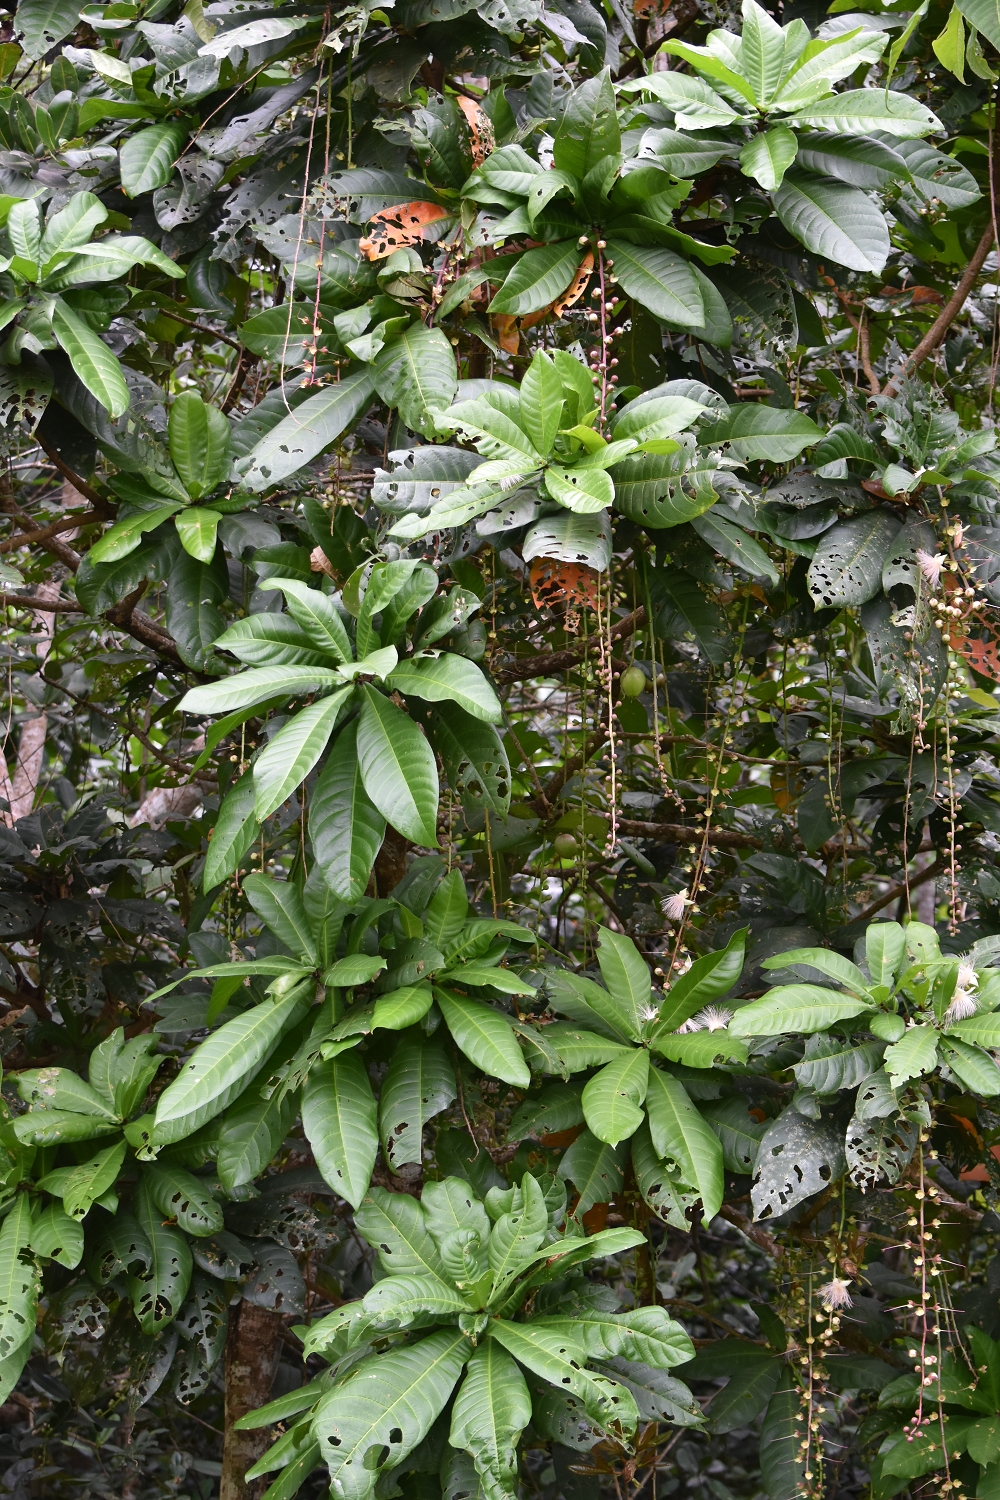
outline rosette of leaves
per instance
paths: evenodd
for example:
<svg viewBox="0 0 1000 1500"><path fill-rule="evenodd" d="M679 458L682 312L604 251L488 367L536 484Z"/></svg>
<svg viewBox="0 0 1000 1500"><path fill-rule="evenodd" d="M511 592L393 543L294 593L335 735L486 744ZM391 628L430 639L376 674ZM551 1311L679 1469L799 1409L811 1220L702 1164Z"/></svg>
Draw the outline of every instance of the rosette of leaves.
<svg viewBox="0 0 1000 1500"><path fill-rule="evenodd" d="M77 192L60 208L45 215L38 199L5 201L6 221L0 248L0 268L5 284L5 304L0 314L0 329L8 330L0 352L0 363L16 371L23 353L39 354L58 347L64 350L82 384L116 418L129 407L129 391L115 357L98 335L128 298L120 289L104 285L121 279L137 265L148 266L176 279L185 274L150 241L138 235L111 233L93 238L109 216L109 210L92 192Z"/></svg>
<svg viewBox="0 0 1000 1500"><path fill-rule="evenodd" d="M889 41L885 32L860 26L814 38L799 18L782 27L753 0L744 0L742 36L716 29L699 48L680 41L666 43L663 50L684 60L694 73L671 70L626 82L621 90L646 93L673 112L673 129L651 128L643 138L639 156L681 177L736 157L741 173L763 189L784 227L812 254L858 271L881 272L890 252L889 226L881 209L870 199L869 189L914 182L929 197L939 195L933 173L943 168L943 192L952 184L962 206L981 196L973 175L923 144L921 138L944 128L934 114L908 91L860 87L836 91L833 85L878 62ZM888 75L911 32L891 49Z"/></svg>
<svg viewBox="0 0 1000 1500"><path fill-rule="evenodd" d="M567 1151L558 1170L578 1188L577 1216L608 1200L622 1184L629 1142L636 1182L647 1203L666 1221L685 1230L691 1228L687 1212L700 1198L706 1223L719 1211L724 1191L724 1152L715 1130L698 1109L699 1074L746 1061L746 1045L724 1030L728 1012L709 1014L703 1030L678 1030L732 989L743 970L746 930L736 933L725 949L704 955L662 996L654 999L647 962L630 938L601 927L598 958L603 984L561 968L547 971L546 988L552 1010L567 1018L537 1029L529 1043L530 1064L543 1074L569 1075L596 1069L584 1084L557 1084L525 1102L510 1126L515 1137L562 1132L584 1123L587 1127Z"/></svg>
<svg viewBox="0 0 1000 1500"><path fill-rule="evenodd" d="M141 545L144 536L172 518L183 549L198 562L209 563L215 557L218 526L223 514L245 508L245 496L216 493L228 478L231 459L231 434L227 418L192 390L178 395L170 408L167 432L167 452L147 455L160 461L144 464L140 474L121 473L110 480L110 486L123 504L117 520L91 548L87 559L91 566L116 562L130 555Z"/></svg>
<svg viewBox="0 0 1000 1500"><path fill-rule="evenodd" d="M464 524L501 506L511 490L540 492L556 505L583 517L607 510L615 502L615 485L611 471L631 454L684 456L671 470L678 489L691 453L675 437L707 413L710 407L690 393L713 395L698 382L678 381L659 387L621 413L612 424L610 441L596 430L600 415L590 374L574 356L558 350L536 352L518 388L496 382L474 399L457 403L442 416L442 423L452 425L474 442L485 461L472 468L465 480L422 514L412 512L393 524L391 534L412 538ZM716 497L708 483L693 504L680 501L660 524L677 524L697 507L706 508Z"/></svg>
<svg viewBox="0 0 1000 1500"><path fill-rule="evenodd" d="M439 1471L443 1480L497 1500L518 1495L520 1441L530 1422L536 1434L585 1447L605 1436L626 1447L640 1420L672 1420L695 1426L700 1416L687 1388L668 1373L694 1352L688 1335L660 1306L618 1311L614 1292L588 1284L578 1269L587 1262L640 1244L641 1232L627 1228L607 1230L590 1238L560 1233L566 1189L556 1177L524 1174L516 1187L490 1189L482 1202L466 1181L451 1176L425 1186L420 1200L374 1188L354 1216L357 1230L377 1252L381 1276L364 1299L346 1304L310 1327L299 1329L306 1355L322 1355L329 1368L300 1390L240 1420L243 1429L288 1420L286 1431L248 1476L279 1472L270 1493L291 1496L311 1470L326 1464L334 1491L349 1500L364 1500L409 1469Z"/></svg>
<svg viewBox="0 0 1000 1500"><path fill-rule="evenodd" d="M328 839L342 839L330 872L331 889L347 900L364 892L387 823L416 844L436 847L439 782L434 748L438 746L454 783L461 783L464 767L482 767L483 795L505 816L510 781L499 791L507 758L493 725L501 721L500 702L484 673L471 659L435 646L467 617L475 600L437 595L437 574L430 565L414 560L398 560L361 568L340 596L289 578L267 577L261 588L282 590L288 613L256 613L236 622L214 642L247 664L248 669L225 680L189 691L182 703L186 712L228 716L217 728L214 744L261 703L277 704L308 695L311 701L291 715L224 800L204 877L207 890L231 872L250 847L260 823L290 797L320 761L339 726L318 783L314 815ZM397 692L415 707L409 713L394 702ZM428 721L428 739L413 713Z"/></svg>
<svg viewBox="0 0 1000 1500"><path fill-rule="evenodd" d="M782 983L739 1009L728 1025L728 1034L749 1044L751 1058L771 1056L772 1070L780 1056L798 1084L790 1106L769 1124L761 1140L751 1199L757 1219L782 1213L846 1173L861 1190L898 1180L916 1149L920 1128L931 1123L927 1102L915 1084L938 1077L984 1100L1000 1094L1000 1069L990 1050L1000 1046L1000 1021L993 1012L1000 1001L1000 974L969 960L941 954L937 933L920 923L873 922L858 945L855 962L834 950L799 948L763 960L762 969L801 976L802 982ZM806 1044L783 1059L782 1049L803 1036Z"/></svg>
<svg viewBox="0 0 1000 1500"><path fill-rule="evenodd" d="M246 876L242 888L283 953L199 968L150 997L155 1003L185 980L214 980L204 1020L210 1025L241 999L252 1004L217 1028L158 1100L155 1118L142 1124L150 1150L178 1141L224 1111L219 1171L227 1190L243 1186L265 1165L287 1131L288 1109L302 1088L301 1118L318 1167L331 1187L356 1208L364 1197L381 1147L391 1169L422 1161L422 1128L457 1098L454 1054L444 1045L446 1035L474 1070L518 1088L531 1082L520 1041L530 1044L530 1028L488 1002L490 997L532 995L535 987L501 964L511 943L532 943L534 934L512 922L472 916L460 871L445 875L440 860L428 856L392 898L340 902L317 870L302 888L257 874ZM387 1065L377 1103L369 1076L370 1060ZM270 1059L265 1088L252 1086Z"/></svg>

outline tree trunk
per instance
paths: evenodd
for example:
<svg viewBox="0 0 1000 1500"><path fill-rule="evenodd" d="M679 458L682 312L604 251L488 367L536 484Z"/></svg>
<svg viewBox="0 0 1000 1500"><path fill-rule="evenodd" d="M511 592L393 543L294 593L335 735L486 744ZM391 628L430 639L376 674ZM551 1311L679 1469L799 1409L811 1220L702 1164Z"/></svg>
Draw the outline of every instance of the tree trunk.
<svg viewBox="0 0 1000 1500"><path fill-rule="evenodd" d="M407 852L413 846L391 826L387 826L385 838L374 864L374 873L378 897L383 898L389 895L396 885L402 880L407 870Z"/></svg>
<svg viewBox="0 0 1000 1500"><path fill-rule="evenodd" d="M9 827L32 811L42 768L47 731L47 714L42 708L36 715L23 721L17 748L14 771L12 777L4 757L0 754L0 795L9 803L9 811L1 816ZM35 614L36 626L42 637L36 648L36 654L43 668L50 649L55 626L55 614L39 612ZM49 601L57 600L61 587L60 581L41 583L36 590L37 597Z"/></svg>
<svg viewBox="0 0 1000 1500"><path fill-rule="evenodd" d="M259 1500L270 1481L267 1476L247 1484L243 1476L270 1446L272 1440L269 1428L243 1432L234 1430L236 1421L250 1411L268 1403L279 1354L282 1324L280 1315L242 1300L231 1312L225 1352L225 1435L219 1500Z"/></svg>

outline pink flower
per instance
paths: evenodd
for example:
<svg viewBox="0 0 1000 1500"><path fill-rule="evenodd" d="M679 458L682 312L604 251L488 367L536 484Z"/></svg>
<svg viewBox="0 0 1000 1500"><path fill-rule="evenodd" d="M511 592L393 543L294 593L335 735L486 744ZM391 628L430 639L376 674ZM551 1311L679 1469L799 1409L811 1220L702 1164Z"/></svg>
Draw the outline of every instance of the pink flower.
<svg viewBox="0 0 1000 1500"><path fill-rule="evenodd" d="M946 558L943 554L931 554L920 548L916 553L916 558L923 576L934 588L938 586Z"/></svg>
<svg viewBox="0 0 1000 1500"><path fill-rule="evenodd" d="M664 915L669 921L676 922L683 920L686 907L691 904L691 899L683 892L678 892L664 899L661 904L661 909Z"/></svg>
<svg viewBox="0 0 1000 1500"><path fill-rule="evenodd" d="M845 1308L849 1308L853 1305L849 1290L851 1282L841 1278L835 1277L819 1289L819 1296L824 1306L829 1313Z"/></svg>

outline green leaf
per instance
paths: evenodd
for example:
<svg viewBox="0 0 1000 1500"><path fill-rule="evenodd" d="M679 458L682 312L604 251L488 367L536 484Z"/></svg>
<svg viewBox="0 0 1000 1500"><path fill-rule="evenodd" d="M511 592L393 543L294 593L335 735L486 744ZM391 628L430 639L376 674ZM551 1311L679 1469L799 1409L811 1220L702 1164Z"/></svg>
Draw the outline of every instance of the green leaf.
<svg viewBox="0 0 1000 1500"><path fill-rule="evenodd" d="M615 1002L619 1018L618 1026L634 1039L639 1039L651 1008L651 981L648 966L632 940L603 926L599 928L598 961L608 991Z"/></svg>
<svg viewBox="0 0 1000 1500"><path fill-rule="evenodd" d="M689 263L672 251L661 247L634 245L626 241L609 239L607 255L613 262L613 276L626 293L659 318L683 328L704 326L705 308L700 285Z"/></svg>
<svg viewBox="0 0 1000 1500"><path fill-rule="evenodd" d="M426 1217L421 1203L405 1194L392 1193L374 1186L355 1215L355 1225L359 1232L376 1251L382 1268L389 1275L432 1272L437 1277L444 1273L438 1249L426 1226Z"/></svg>
<svg viewBox="0 0 1000 1500"><path fill-rule="evenodd" d="M285 595L290 616L315 649L339 664L346 664L354 661L354 653L343 617L333 601L321 592L295 579L272 577L261 582L262 590L280 589Z"/></svg>
<svg viewBox="0 0 1000 1500"><path fill-rule="evenodd" d="M462 931L469 913L469 904L463 873L458 869L453 869L444 878L435 892L424 914L423 920L425 937L443 951L457 938Z"/></svg>
<svg viewBox="0 0 1000 1500"><path fill-rule="evenodd" d="M872 1001L846 997L821 986L806 984L792 984L776 987L760 999L740 1008L728 1027L733 1036L768 1036L791 1032L811 1033L825 1030L837 1022L852 1018L872 1009Z"/></svg>
<svg viewBox="0 0 1000 1500"><path fill-rule="evenodd" d="M754 403L746 403L731 409L729 415L702 432L702 441L708 443L728 442L738 445L736 450L741 457L763 459L773 462L787 462L797 457L806 446L822 437L822 430L803 412L770 407Z"/></svg>
<svg viewBox="0 0 1000 1500"><path fill-rule="evenodd" d="M266 665L317 666L329 669L331 662L325 651L319 651L309 637L288 614L266 611L248 616L234 622L215 642L216 649L229 651L245 664L253 666ZM222 737L217 724L211 734L217 744ZM232 727L238 727L240 720L236 719ZM209 736L205 746L209 749Z"/></svg>
<svg viewBox="0 0 1000 1500"><path fill-rule="evenodd" d="M122 1140L100 1152L79 1165L69 1169L56 1169L66 1173L60 1178L58 1187L48 1184L55 1174L51 1172L39 1180L38 1186L61 1197L66 1214L75 1219L82 1219L95 1201L115 1183L125 1159L126 1143Z"/></svg>
<svg viewBox="0 0 1000 1500"><path fill-rule="evenodd" d="M322 755L339 718L347 703L354 696L354 687L346 686L328 697L319 699L298 713L271 739L254 764L255 816L261 823L280 807L296 790L310 773Z"/></svg>
<svg viewBox="0 0 1000 1500"><path fill-rule="evenodd" d="M786 125L776 124L764 133L753 137L740 152L740 166L745 175L754 179L767 191L771 192L780 187L786 171L796 159L798 148L798 138Z"/></svg>
<svg viewBox="0 0 1000 1500"><path fill-rule="evenodd" d="M818 948L802 948L790 950L765 958L761 963L762 971L779 970L795 965L807 966L829 977L858 996L869 998L868 983L860 969L852 962L833 950ZM902 932L900 932L900 949L902 946Z"/></svg>
<svg viewBox="0 0 1000 1500"><path fill-rule="evenodd" d="M167 502L154 509L134 514L112 525L90 549L88 560L93 564L107 564L129 556L140 544L144 534L155 529L181 509L178 502Z"/></svg>
<svg viewBox="0 0 1000 1500"><path fill-rule="evenodd" d="M222 1122L216 1161L220 1182L228 1195L252 1181L263 1173L270 1164L288 1133L296 1116L296 1099L294 1094L275 1092L268 1100L251 1088L226 1112Z"/></svg>
<svg viewBox="0 0 1000 1500"><path fill-rule="evenodd" d="M181 121L160 122L124 140L119 152L121 185L127 197L134 198L167 184L172 176L175 162L180 154L187 136L187 126Z"/></svg>
<svg viewBox="0 0 1000 1500"><path fill-rule="evenodd" d="M770 15L752 0L745 0L742 7L743 19L740 59L743 72L752 92L752 102L762 105L768 105L777 90L787 66L786 55L787 28L783 30Z"/></svg>
<svg viewBox="0 0 1000 1500"><path fill-rule="evenodd" d="M720 507L715 507L700 516L692 517L690 524L700 537L712 548L752 577L765 577L773 587L777 585L780 575L763 548L743 531L723 518Z"/></svg>
<svg viewBox="0 0 1000 1500"><path fill-rule="evenodd" d="M13 1120L10 1127L17 1138L24 1145L44 1146L91 1140L120 1130L120 1126L113 1121L92 1116L73 1113L57 1109L47 1109L22 1115Z"/></svg>
<svg viewBox="0 0 1000 1500"><path fill-rule="evenodd" d="M422 1275L388 1277L376 1283L363 1299L364 1312L372 1327L382 1330L410 1327L418 1319L428 1322L427 1314L433 1315L434 1321L453 1321L455 1316L469 1311L469 1304L455 1289L439 1277L426 1274Z"/></svg>
<svg viewBox="0 0 1000 1500"><path fill-rule="evenodd" d="M438 780L433 751L415 723L383 694L370 686L363 686L363 699L357 734L357 751L365 790L374 805L389 824L416 844L431 848L437 847Z"/></svg>
<svg viewBox="0 0 1000 1500"><path fill-rule="evenodd" d="M596 77L589 79L570 92L561 114L553 145L553 160L556 168L582 179L594 168L621 150L621 137L616 111L615 91L606 69Z"/></svg>
<svg viewBox="0 0 1000 1500"><path fill-rule="evenodd" d="M28 1254L32 1230L31 1199L27 1193L18 1192L0 1228L0 1360L6 1362L22 1351L25 1362L30 1354L36 1323L38 1288L38 1268ZM9 1392L12 1387L7 1385L8 1374L5 1369L3 1384Z"/></svg>
<svg viewBox="0 0 1000 1500"><path fill-rule="evenodd" d="M59 297L52 302L52 328L60 347L64 350L79 380L113 418L121 417L129 408L131 397L117 360L111 351L80 317ZM94 561L112 560L106 557Z"/></svg>
<svg viewBox="0 0 1000 1500"><path fill-rule="evenodd" d="M264 920L281 943L291 950L299 961L313 967L317 966L318 958L312 926L298 887L290 882L274 880L256 871L247 876L243 883L243 890L255 912Z"/></svg>
<svg viewBox="0 0 1000 1500"><path fill-rule="evenodd" d="M217 1233L224 1227L222 1209L208 1190L208 1185L183 1169L172 1164L146 1166L143 1177L151 1199L166 1219L173 1220L191 1236L204 1237Z"/></svg>
<svg viewBox="0 0 1000 1500"><path fill-rule="evenodd" d="M227 679L192 689L187 693L179 706L182 711L198 714L214 715L264 702L278 695L288 697L323 689L343 688L343 681L334 668L276 667L253 668Z"/></svg>
<svg viewBox="0 0 1000 1500"><path fill-rule="evenodd" d="M80 18L79 0L22 0L18 7L16 15L16 35L27 57L33 61L40 61L46 53L76 29Z"/></svg>
<svg viewBox="0 0 1000 1500"><path fill-rule="evenodd" d="M409 1345L371 1357L359 1366L345 1385L335 1388L317 1405L312 1426L332 1483L343 1500L368 1500L381 1470L394 1468L423 1440L446 1405L471 1350L467 1337L455 1329L440 1331Z"/></svg>
<svg viewBox="0 0 1000 1500"><path fill-rule="evenodd" d="M806 577L810 594L817 608L861 604L874 597L881 589L882 569L899 531L899 523L881 509L839 523L821 536Z"/></svg>
<svg viewBox="0 0 1000 1500"><path fill-rule="evenodd" d="M681 1083L670 1075L653 1067L649 1074L646 1106L653 1145L658 1157L669 1165L675 1164L684 1182L699 1191L702 1199L704 1223L708 1224L718 1211L724 1196L724 1175L722 1147L716 1134L698 1111Z"/></svg>
<svg viewBox="0 0 1000 1500"><path fill-rule="evenodd" d="M689 969L675 981L662 1000L654 1033L674 1031L706 1005L725 998L741 975L744 963L747 928L741 928L732 936L724 949L715 951L695 960Z"/></svg>
<svg viewBox="0 0 1000 1500"><path fill-rule="evenodd" d="M198 561L181 549L170 568L170 587L166 594L166 625L185 664L197 671L218 673L224 665L214 654L214 643L223 630L225 622L220 606L228 594L228 575L224 558L220 550L208 565Z"/></svg>
<svg viewBox="0 0 1000 1500"><path fill-rule="evenodd" d="M891 985L897 968L904 954L905 932L898 922L872 922L868 927L865 936L867 964L873 986Z"/></svg>
<svg viewBox="0 0 1000 1500"><path fill-rule="evenodd" d="M685 1033L657 1031L649 1040L650 1049L668 1060L681 1063L691 1068L712 1068L727 1060L746 1062L747 1052L745 1044L730 1036L724 1027Z"/></svg>
<svg viewBox="0 0 1000 1500"><path fill-rule="evenodd" d="M25 1070L16 1075L18 1091L21 1098L32 1110L65 1111L101 1117L105 1120L116 1121L118 1117L111 1100L102 1096L92 1085L68 1068L50 1067Z"/></svg>
<svg viewBox="0 0 1000 1500"><path fill-rule="evenodd" d="M184 550L194 559L207 563L213 559L216 549L218 524L221 519L220 513L213 510L195 506L191 506L175 515L175 525Z"/></svg>
<svg viewBox="0 0 1000 1500"><path fill-rule="evenodd" d="M878 61L889 40L885 33L874 30L856 30L852 27L848 35L824 40L816 39L797 51L793 63L775 97L773 103L784 110L808 107L816 100L830 93L830 84L848 76L863 63Z"/></svg>
<svg viewBox="0 0 1000 1500"><path fill-rule="evenodd" d="M891 1087L895 1090L908 1080L922 1076L936 1066L938 1034L933 1027L918 1025L909 1028L899 1042L887 1047L883 1063L889 1076Z"/></svg>
<svg viewBox="0 0 1000 1500"><path fill-rule="evenodd" d="M449 784L461 797L465 808L482 808L491 816L506 820L510 804L511 778L508 756L499 735L492 726L470 715L458 705L440 702L430 714L427 727L432 747L441 757Z"/></svg>
<svg viewBox="0 0 1000 1500"><path fill-rule="evenodd" d="M789 1367L781 1373L779 1385L768 1404L761 1429L760 1442L761 1477L769 1500L793 1500L804 1491L806 1463L801 1451L801 1440L803 1424L802 1395L794 1374Z"/></svg>
<svg viewBox="0 0 1000 1500"><path fill-rule="evenodd" d="M107 208L93 193L79 192L73 194L63 208L51 215L47 222L40 241L38 253L41 268L44 273L57 255L79 249L89 241L94 230L106 221L108 214Z"/></svg>
<svg viewBox="0 0 1000 1500"><path fill-rule="evenodd" d="M802 1061L792 1066L798 1087L811 1090L818 1094L833 1094L845 1088L855 1088L880 1067L884 1049L880 1042L866 1042L856 1045L836 1035L815 1034L807 1038Z"/></svg>
<svg viewBox="0 0 1000 1500"><path fill-rule="evenodd" d="M480 1002L457 995L435 986L435 996L451 1035L462 1053L488 1076L524 1088L531 1082L531 1075L509 1020L504 1014Z"/></svg>
<svg viewBox="0 0 1000 1500"><path fill-rule="evenodd" d="M538 453L545 459L550 455L562 421L563 404L562 381L549 355L540 349L534 356L522 380L519 391L521 423Z"/></svg>
<svg viewBox="0 0 1000 1500"><path fill-rule="evenodd" d="M792 169L774 193L775 210L783 225L810 251L820 257L855 270L879 273L884 268L890 249L888 227L881 211L862 190L846 184ZM881 97L881 92L865 90Z"/></svg>
<svg viewBox="0 0 1000 1500"><path fill-rule="evenodd" d="M509 272L500 290L490 303L489 313L505 313L521 316L547 308L574 280L582 255L581 249L575 240L556 242L524 253Z"/></svg>
<svg viewBox="0 0 1000 1500"><path fill-rule="evenodd" d="M995 0L957 0L957 8L974 28L991 42L995 48L1000 49L1000 8Z"/></svg>
<svg viewBox="0 0 1000 1500"><path fill-rule="evenodd" d="M617 1042L636 1041L642 1032L634 1030L627 1009L603 987L584 975L578 975L567 969L553 968L546 974L546 986L552 1008L559 1014L567 1016L581 1026Z"/></svg>
<svg viewBox="0 0 1000 1500"><path fill-rule="evenodd" d="M620 1437L633 1433L638 1423L638 1411L630 1391L604 1376L590 1374L582 1368L586 1356L579 1338L567 1332L554 1332L540 1325L511 1323L495 1317L489 1325L490 1337L500 1342L519 1362L561 1391L570 1391L579 1398L592 1422L606 1432Z"/></svg>
<svg viewBox="0 0 1000 1500"><path fill-rule="evenodd" d="M401 419L409 429L431 439L437 434L440 416L452 403L458 388L455 355L446 333L415 322L401 336L386 343L375 360L375 387L378 395L387 405L397 408Z"/></svg>
<svg viewBox="0 0 1000 1500"><path fill-rule="evenodd" d="M609 475L599 468L586 468L581 464L568 467L552 464L545 470L544 479L547 492L555 500L577 514L590 515L606 510L614 498L614 485Z"/></svg>
<svg viewBox="0 0 1000 1500"><path fill-rule="evenodd" d="M282 1034L301 1017L311 998L310 986L301 984L280 998L268 999L225 1024L197 1048L192 1058L158 1099L154 1134L158 1143L167 1144L189 1133L188 1118L196 1114L201 1116L200 1123L215 1116L232 1100L231 1088L240 1093L257 1074Z"/></svg>
<svg viewBox="0 0 1000 1500"><path fill-rule="evenodd" d="M931 133L944 132L944 126L927 107L910 94L895 90L861 88L833 94L814 104L798 109L788 122L792 127L826 130L852 135L863 135L877 131L901 138L920 137Z"/></svg>
<svg viewBox="0 0 1000 1500"><path fill-rule="evenodd" d="M733 1095L725 1099L705 1104L700 1113L718 1137L722 1146L724 1167L729 1171L742 1175L752 1174L755 1168L759 1144L768 1126L768 1120L760 1121L749 1114L750 1104L742 1095Z"/></svg>
<svg viewBox="0 0 1000 1500"><path fill-rule="evenodd" d="M402 1165L422 1162L422 1131L427 1122L450 1105L458 1095L454 1072L441 1038L426 1038L418 1032L399 1039L380 1090L379 1125L383 1152L390 1167L397 1172ZM396 997L390 995L378 1000L376 1007L390 1005ZM407 990L398 994L430 993Z"/></svg>
<svg viewBox="0 0 1000 1500"><path fill-rule="evenodd" d="M72 1218L57 1204L49 1204L40 1214L33 1224L31 1232L31 1249L36 1255L55 1260L68 1269L73 1269L81 1263L84 1246L84 1232L82 1224L76 1219Z"/></svg>
<svg viewBox="0 0 1000 1500"><path fill-rule="evenodd" d="M252 770L247 770L226 794L220 806L207 851L203 876L203 889L207 892L213 890L235 871L252 846L259 831L259 825L254 814L254 791Z"/></svg>
<svg viewBox="0 0 1000 1500"><path fill-rule="evenodd" d="M600 1066L621 1055L624 1049L621 1043L607 1039L607 1033L603 1035L562 1022L558 1022L545 1028L545 1038L548 1044L553 1047L569 1072L577 1072L590 1067Z"/></svg>
<svg viewBox="0 0 1000 1500"><path fill-rule="evenodd" d="M206 404L196 392L188 390L176 397L171 407L168 424L168 440L171 459L190 497L196 501L212 491L228 472L231 446L229 423L221 411Z"/></svg>
<svg viewBox="0 0 1000 1500"><path fill-rule="evenodd" d="M502 709L494 690L482 671L474 662L453 652L425 650L401 661L385 679L387 688L422 700L436 703L445 702L455 704L472 717L494 724L501 722Z"/></svg>
<svg viewBox="0 0 1000 1500"><path fill-rule="evenodd" d="M582 1102L585 1119L590 1131L600 1140L614 1146L634 1133L645 1116L641 1106L645 1098L649 1071L649 1055L644 1049L636 1049L631 1053L610 1063L588 1081L583 1091Z"/></svg>
<svg viewBox="0 0 1000 1500"><path fill-rule="evenodd" d="M620 87L629 90L647 89L658 100L674 111L677 129L700 131L728 125L741 117L706 80L671 70L667 72L649 74L640 79L631 80Z"/></svg>
<svg viewBox="0 0 1000 1500"><path fill-rule="evenodd" d="M498 1495L515 1493L518 1473L518 1441L532 1414L531 1398L525 1380L516 1362L497 1340L489 1339L475 1350L468 1364L465 1378L453 1402L449 1441L452 1447L462 1449L470 1455L488 1488Z"/></svg>
<svg viewBox="0 0 1000 1500"><path fill-rule="evenodd" d="M377 1108L363 1059L356 1051L348 1051L313 1068L303 1090L301 1110L304 1131L324 1180L355 1209L359 1208L367 1191L378 1150Z"/></svg>
<svg viewBox="0 0 1000 1500"><path fill-rule="evenodd" d="M577 1336L582 1337L589 1358L606 1359L622 1358L646 1365L654 1369L669 1370L694 1358L694 1346L684 1327L669 1316L663 1306L640 1307L621 1313L611 1313L591 1307L570 1318L546 1317L545 1326L552 1328L562 1325L572 1328Z"/></svg>
<svg viewBox="0 0 1000 1500"><path fill-rule="evenodd" d="M133 1201L137 1221L151 1252L148 1267L130 1278L130 1287L133 1309L143 1332L149 1336L158 1333L178 1316L185 1300L192 1275L192 1255L186 1238L179 1230L163 1224L163 1213L152 1200L143 1175Z"/></svg>
<svg viewBox="0 0 1000 1500"><path fill-rule="evenodd" d="M357 901L367 888L374 862L383 841L386 822L365 791L357 751L357 719L352 719L338 734L315 786L309 809L309 832L315 857L324 871L324 877L331 890L345 901Z"/></svg>
<svg viewBox="0 0 1000 1500"><path fill-rule="evenodd" d="M566 1082L558 1082L547 1087L537 1099L527 1099L514 1113L507 1131L509 1141L518 1141L531 1137L539 1140L546 1135L558 1133L584 1123L580 1085Z"/></svg>
<svg viewBox="0 0 1000 1500"><path fill-rule="evenodd" d="M317 391L262 437L246 458L239 461L243 488L256 493L282 481L299 470L341 436L368 407L375 388L375 371L366 366Z"/></svg>
<svg viewBox="0 0 1000 1500"><path fill-rule="evenodd" d="M770 1123L760 1142L751 1197L754 1219L784 1214L806 1199L825 1190L839 1179L845 1169L844 1125L834 1120L809 1119L790 1107Z"/></svg>
<svg viewBox="0 0 1000 1500"><path fill-rule="evenodd" d="M625 1148L611 1146L598 1140L589 1130L584 1130L563 1155L558 1168L558 1176L572 1182L580 1197L574 1210L579 1219L595 1204L609 1202L621 1190L624 1180Z"/></svg>
<svg viewBox="0 0 1000 1500"><path fill-rule="evenodd" d="M713 665L721 665L731 658L735 648L726 617L714 599L708 598L691 575L678 569L671 569L661 575L661 587L673 612L669 621L668 635L682 635L688 631L694 636L699 648Z"/></svg>
<svg viewBox="0 0 1000 1500"><path fill-rule="evenodd" d="M489 1236L488 1257L489 1267L494 1279L493 1302L501 1295L506 1283L531 1261L542 1244L548 1227L548 1210L541 1186L530 1173L525 1173L519 1190L515 1190L514 1206L498 1218Z"/></svg>

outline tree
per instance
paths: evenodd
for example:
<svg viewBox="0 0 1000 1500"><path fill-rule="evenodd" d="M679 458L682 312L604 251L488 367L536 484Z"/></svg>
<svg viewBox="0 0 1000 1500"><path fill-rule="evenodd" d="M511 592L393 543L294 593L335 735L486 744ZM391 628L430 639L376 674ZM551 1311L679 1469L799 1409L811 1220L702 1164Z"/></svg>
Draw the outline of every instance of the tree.
<svg viewBox="0 0 1000 1500"><path fill-rule="evenodd" d="M869 1489L880 1500L930 1480L989 1500L996 1459L998 1053L1000 538L993 376L996 309L993 139L1000 28L985 7L708 9L526 0L371 7L73 6L22 0L0 41L2 576L10 697L0 850L0 1048L6 1067L0 1135L0 1413L30 1411L36 1437L11 1437L53 1494L78 1490L90 1442L94 1493L304 1496L621 1496L667 1484L780 1500Z"/></svg>

